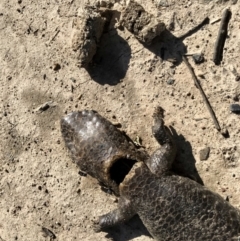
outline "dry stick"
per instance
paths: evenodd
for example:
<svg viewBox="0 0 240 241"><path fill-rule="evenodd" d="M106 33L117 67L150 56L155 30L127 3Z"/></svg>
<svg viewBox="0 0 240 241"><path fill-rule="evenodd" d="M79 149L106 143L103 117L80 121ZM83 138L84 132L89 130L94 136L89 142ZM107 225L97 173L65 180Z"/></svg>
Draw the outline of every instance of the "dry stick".
<svg viewBox="0 0 240 241"><path fill-rule="evenodd" d="M195 84L199 90L203 98L203 99L205 102L209 111L214 122L214 124L217 130L220 131L221 129L217 119L213 110L203 90L200 84L200 83L197 78L192 67L185 56L182 56L184 62L188 68L194 80Z"/></svg>
<svg viewBox="0 0 240 241"><path fill-rule="evenodd" d="M191 35L199 29L206 24L210 23L209 22L209 18L207 17L203 19L203 21L196 26L191 29L184 34L180 35L178 38L178 39L182 39L182 40Z"/></svg>
<svg viewBox="0 0 240 241"><path fill-rule="evenodd" d="M213 62L217 65L219 65L222 59L222 56L224 44L227 36L227 30L229 21L231 17L231 11L228 9L226 9L223 13L222 19L221 21L219 30L217 38L214 49L213 60Z"/></svg>
<svg viewBox="0 0 240 241"><path fill-rule="evenodd" d="M60 31L57 27L56 29L57 31L54 35L49 42L50 44L53 40L54 42L54 40L59 33Z"/></svg>

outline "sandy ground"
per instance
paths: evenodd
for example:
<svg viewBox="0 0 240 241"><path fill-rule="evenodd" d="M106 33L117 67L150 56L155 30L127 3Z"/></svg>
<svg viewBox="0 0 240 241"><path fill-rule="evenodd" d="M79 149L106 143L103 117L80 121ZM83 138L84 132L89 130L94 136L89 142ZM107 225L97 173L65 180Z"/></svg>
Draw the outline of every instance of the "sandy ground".
<svg viewBox="0 0 240 241"><path fill-rule="evenodd" d="M235 80L240 70L239 58L240 48L240 25L239 4L232 1L164 1L159 1L159 8L150 1L144 4L146 10L162 19L168 26L174 11L176 14L175 29L164 36L150 48L144 48L128 30L112 30L103 35L91 72L77 66L77 55L72 49L71 42L73 31L72 22L82 14L84 2L80 0L62 1L0 0L0 28L1 38L0 42L1 96L0 123L1 127L0 178L0 241L50 240L49 236L45 238L41 230L44 226L56 234L56 240L108 240L125 241L130 240L147 241L152 239L139 220L135 218L127 223L113 229L108 233L94 233L91 227L91 221L95 217L111 210L117 206L117 199L112 195L103 192L97 182L89 176L81 176L77 167L71 160L61 137L59 121L62 116L74 110L93 109L112 121L122 123L122 128L134 141L138 135L142 140L142 144L150 154L158 146L151 134L152 112L156 106L161 105L166 111L166 123L173 126L178 134L179 151L177 160L192 160L205 185L229 200L235 206L240 206L240 116L230 112L228 107L232 103L237 103L236 96L240 94L240 82ZM220 18L223 10L229 6L232 12L228 35L224 49L223 61L219 67L212 62L214 44L220 23L209 24L176 45L176 37L187 31L209 15L210 21ZM221 126L228 129L229 138L225 138L215 129L213 122L198 90L195 86L188 70L182 61L175 65L168 60L176 56L176 51L185 49L189 54L203 52L205 59L204 63L197 65L188 57L215 112ZM199 151L205 147L210 147L210 155L207 161L199 161ZM42 112L37 110L41 105L50 101L50 108ZM165 49L165 58L161 58L161 49ZM173 84L169 85L169 80L174 80Z"/></svg>

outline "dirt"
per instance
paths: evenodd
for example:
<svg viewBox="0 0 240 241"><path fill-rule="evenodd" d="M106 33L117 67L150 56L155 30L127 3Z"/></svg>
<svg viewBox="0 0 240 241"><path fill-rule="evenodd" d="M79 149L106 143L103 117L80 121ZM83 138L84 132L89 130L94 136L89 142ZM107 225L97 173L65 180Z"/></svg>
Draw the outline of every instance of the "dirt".
<svg viewBox="0 0 240 241"><path fill-rule="evenodd" d="M136 2L132 0L130 0L124 8L121 14L120 23L123 27L124 27L130 32L143 44L147 45L151 45L153 40L154 39L162 33L165 29L165 24L153 15L147 12L143 7L143 6Z"/></svg>
<svg viewBox="0 0 240 241"><path fill-rule="evenodd" d="M152 115L154 108L160 104L166 111L166 123L173 126L178 135L179 150L177 160L180 167L183 159L191 161L206 186L221 195L236 207L240 207L240 132L239 125L240 115L230 112L230 104L239 103L240 88L239 75L240 31L239 1L148 1L136 1L144 6L145 10L162 20L169 27L175 11L174 28L162 36L150 47L143 46L130 32L122 28L112 28L108 31L104 31L95 56L88 69L79 68L79 53L72 48L73 37L76 29L74 24L80 19L84 11L84 5L94 5L94 1L83 1L77 0L59 1L2 0L0 4L0 20L1 42L0 49L1 89L1 106L0 117L1 121L0 184L0 240L48 240L55 235L57 240L114 240L118 241L133 240L152 240L140 221L136 218L105 233L94 233L91 227L91 221L97 216L105 213L117 206L117 197L103 191L96 181L89 176L84 176L72 162L62 140L59 121L62 116L74 110L94 109L114 123L121 123L121 128L134 140L140 139L148 153L152 153L158 146L151 133ZM229 131L229 139L222 136L216 129L199 91L196 87L186 66L179 57L179 52L190 54L203 53L204 62L198 65L188 56L189 61L193 67L214 110L221 127ZM217 19L221 18L222 12L228 7L232 12L221 63L218 67L212 61L214 47L220 23ZM178 41L176 37L180 36L201 22L207 15L211 22L182 41ZM200 162L199 150L210 147L209 159ZM114 7L119 11L125 3L120 1Z"/></svg>

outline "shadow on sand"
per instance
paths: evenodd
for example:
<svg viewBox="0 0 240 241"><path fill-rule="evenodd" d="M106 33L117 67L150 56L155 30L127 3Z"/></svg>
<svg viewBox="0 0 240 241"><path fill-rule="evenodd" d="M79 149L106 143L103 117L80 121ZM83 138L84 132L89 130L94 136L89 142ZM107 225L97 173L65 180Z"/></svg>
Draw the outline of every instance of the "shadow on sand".
<svg viewBox="0 0 240 241"><path fill-rule="evenodd" d="M98 49L90 65L86 69L93 80L102 85L106 84L111 85L118 85L125 76L128 69L129 64L131 56L131 49L127 41L120 36L119 35L116 29L112 29L111 31L104 33L99 44ZM149 46L142 45L146 48L162 59L162 61L168 61L173 62L176 66L182 62L182 55L186 53L186 48L182 41L176 37L170 32L166 29L162 34L154 39L152 44Z"/></svg>
<svg viewBox="0 0 240 241"><path fill-rule="evenodd" d="M182 55L184 55L187 51L186 47L183 43L182 40L173 35L170 31L166 30L160 35L155 38L150 46L143 46L146 48L162 59L162 61L168 61L172 62L176 65L179 65L182 61Z"/></svg>
<svg viewBox="0 0 240 241"><path fill-rule="evenodd" d="M127 71L131 56L131 50L126 40L119 36L116 29L114 29L102 35L100 44L96 53L92 61L92 64L87 67L86 69L90 75L93 80L102 85L107 84L111 85L115 85L119 83L125 76Z"/></svg>
<svg viewBox="0 0 240 241"><path fill-rule="evenodd" d="M120 36L115 28L111 28L111 30L104 33L101 39L97 52L94 57L91 65L87 66L87 70L94 81L95 81L102 85L107 84L111 85L115 85L119 83L125 76L128 69L129 64L131 56L131 50L129 45L127 41ZM183 44L183 40L188 37L197 32L200 28L209 23L209 18L205 18L200 24L195 27L179 37L174 36L170 31L166 30L161 33L161 35L156 37L152 42L151 46L142 45L146 48L164 61L169 61L175 64L175 65L179 65L182 61L182 57L187 51L187 47ZM120 13L116 13L116 16L120 17Z"/></svg>
<svg viewBox="0 0 240 241"><path fill-rule="evenodd" d="M192 152L192 148L191 143L187 141L183 135L178 135L176 131L173 127L170 127L172 133L175 141L178 148L176 157L172 167L172 171L177 174L181 176L187 177L197 182L202 185L204 185L204 184L195 166L196 162Z"/></svg>

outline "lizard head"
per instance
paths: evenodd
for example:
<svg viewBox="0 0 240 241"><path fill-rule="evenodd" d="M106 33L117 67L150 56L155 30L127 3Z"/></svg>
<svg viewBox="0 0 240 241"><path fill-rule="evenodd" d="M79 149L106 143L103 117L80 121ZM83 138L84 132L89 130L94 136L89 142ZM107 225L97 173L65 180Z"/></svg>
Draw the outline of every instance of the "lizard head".
<svg viewBox="0 0 240 241"><path fill-rule="evenodd" d="M103 185L113 190L117 194L119 194L119 186L133 166L137 161L141 161L143 157L143 153L139 152L131 142L126 137L126 136L109 121L104 118L96 112L91 110L87 110L79 112L72 112L61 119L61 132L67 148L69 149L73 160L80 168L80 169L98 180Z"/></svg>

